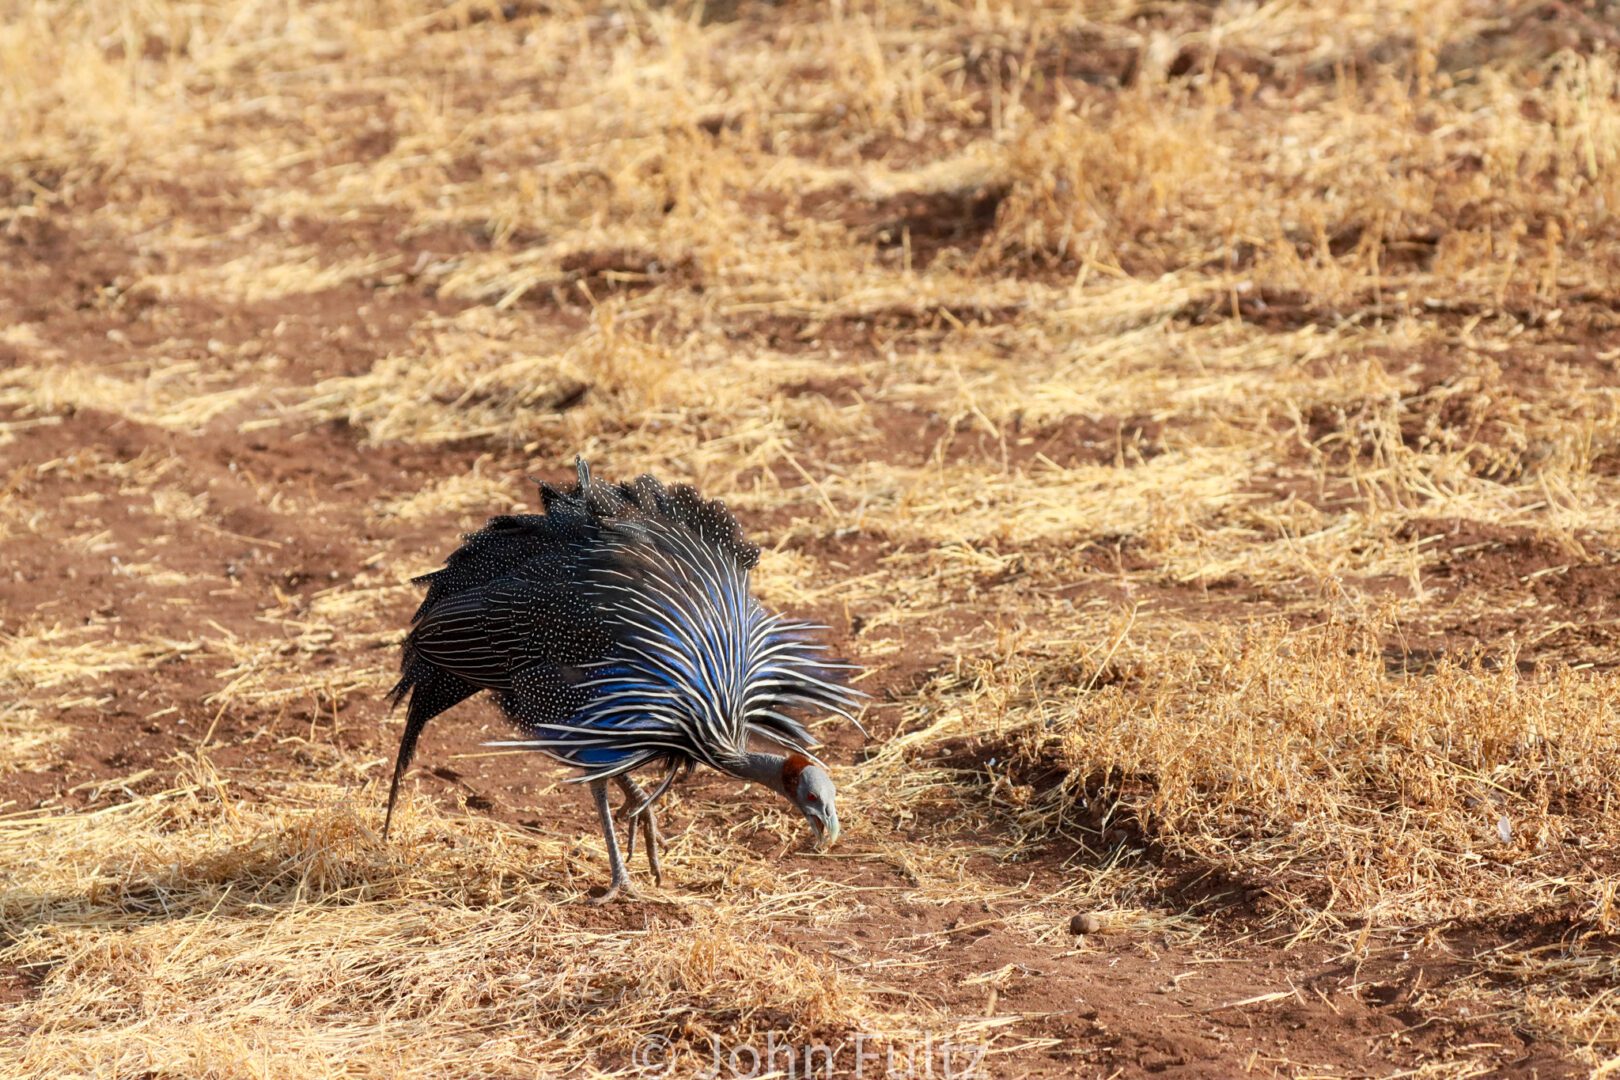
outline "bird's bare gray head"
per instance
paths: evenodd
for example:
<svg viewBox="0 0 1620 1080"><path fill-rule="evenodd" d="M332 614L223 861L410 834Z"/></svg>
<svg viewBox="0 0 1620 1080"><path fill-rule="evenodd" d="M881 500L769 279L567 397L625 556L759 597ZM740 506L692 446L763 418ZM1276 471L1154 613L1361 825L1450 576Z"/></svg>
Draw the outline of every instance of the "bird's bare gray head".
<svg viewBox="0 0 1620 1080"><path fill-rule="evenodd" d="M790 754L783 760L780 790L797 808L809 823L821 847L830 847L838 839L840 828L836 807L836 789L826 770L801 754Z"/></svg>

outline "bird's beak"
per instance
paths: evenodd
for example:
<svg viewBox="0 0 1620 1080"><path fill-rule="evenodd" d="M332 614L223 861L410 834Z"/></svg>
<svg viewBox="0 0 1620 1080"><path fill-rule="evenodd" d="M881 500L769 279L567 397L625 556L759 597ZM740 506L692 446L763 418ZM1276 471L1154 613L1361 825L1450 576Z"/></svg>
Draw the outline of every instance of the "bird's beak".
<svg viewBox="0 0 1620 1080"><path fill-rule="evenodd" d="M836 811L829 808L824 815L814 816L806 815L816 837L818 847L823 849L830 848L837 840L841 831Z"/></svg>

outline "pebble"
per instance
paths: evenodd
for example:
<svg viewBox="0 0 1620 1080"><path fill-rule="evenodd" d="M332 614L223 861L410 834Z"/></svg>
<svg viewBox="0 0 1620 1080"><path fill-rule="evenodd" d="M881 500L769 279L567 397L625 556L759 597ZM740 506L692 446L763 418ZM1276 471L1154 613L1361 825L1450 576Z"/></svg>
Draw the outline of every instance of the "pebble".
<svg viewBox="0 0 1620 1080"><path fill-rule="evenodd" d="M1071 933L1077 936L1082 936L1088 934L1094 934L1100 931L1102 927L1101 919L1094 913L1089 913L1074 914L1070 921L1069 928Z"/></svg>

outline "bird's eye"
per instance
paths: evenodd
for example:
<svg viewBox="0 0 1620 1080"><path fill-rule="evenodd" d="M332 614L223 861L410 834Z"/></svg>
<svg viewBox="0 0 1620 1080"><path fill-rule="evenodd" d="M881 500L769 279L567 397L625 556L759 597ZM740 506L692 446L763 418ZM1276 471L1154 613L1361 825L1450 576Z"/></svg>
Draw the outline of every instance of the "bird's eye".
<svg viewBox="0 0 1620 1080"><path fill-rule="evenodd" d="M810 803L815 803L819 802L819 797L813 792L806 795L806 801Z"/></svg>

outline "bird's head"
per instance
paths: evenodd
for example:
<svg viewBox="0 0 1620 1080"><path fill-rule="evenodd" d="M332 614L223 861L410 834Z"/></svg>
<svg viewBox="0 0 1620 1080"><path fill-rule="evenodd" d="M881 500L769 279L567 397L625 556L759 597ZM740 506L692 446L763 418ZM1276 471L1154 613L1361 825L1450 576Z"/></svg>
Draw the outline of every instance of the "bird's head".
<svg viewBox="0 0 1620 1080"><path fill-rule="evenodd" d="M836 789L826 770L801 754L790 754L783 760L779 789L797 808L809 823L821 847L830 847L838 839L840 828L836 807Z"/></svg>

